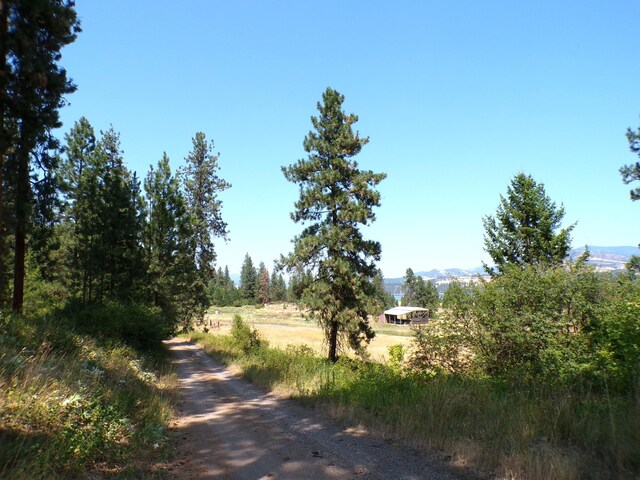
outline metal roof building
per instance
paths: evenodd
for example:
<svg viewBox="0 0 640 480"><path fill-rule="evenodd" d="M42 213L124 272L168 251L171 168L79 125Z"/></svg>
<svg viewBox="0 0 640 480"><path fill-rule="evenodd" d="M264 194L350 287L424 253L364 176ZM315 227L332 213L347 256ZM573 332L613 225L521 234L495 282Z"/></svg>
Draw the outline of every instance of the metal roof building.
<svg viewBox="0 0 640 480"><path fill-rule="evenodd" d="M429 310L425 308L410 306L398 306L400 307L395 307L388 310L384 311L384 320L386 323L401 324L422 324L427 323Z"/></svg>

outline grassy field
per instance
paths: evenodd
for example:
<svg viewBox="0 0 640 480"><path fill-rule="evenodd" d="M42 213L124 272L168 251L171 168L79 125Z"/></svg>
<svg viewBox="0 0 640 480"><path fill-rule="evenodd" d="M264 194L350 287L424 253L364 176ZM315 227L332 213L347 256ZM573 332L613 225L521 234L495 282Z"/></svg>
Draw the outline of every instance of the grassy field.
<svg viewBox="0 0 640 480"><path fill-rule="evenodd" d="M306 319L302 311L290 304L272 304L259 309L252 306L215 308L210 310L205 320L206 324L215 327L209 329L213 333L228 334L234 315L239 315L248 323L254 325L264 339L268 341L270 345L284 349L290 345L306 345L320 354L326 353L323 333L315 321ZM371 322L377 334L369 346L368 351L373 360L382 361L386 360L389 346L399 344L406 346L410 345L412 332L408 326L404 326Z"/></svg>

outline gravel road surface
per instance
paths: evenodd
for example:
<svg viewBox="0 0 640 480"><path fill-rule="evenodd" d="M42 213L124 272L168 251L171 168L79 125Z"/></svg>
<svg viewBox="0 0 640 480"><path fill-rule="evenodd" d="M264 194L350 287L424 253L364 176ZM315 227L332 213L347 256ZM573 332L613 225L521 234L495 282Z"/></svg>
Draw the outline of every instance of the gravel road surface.
<svg viewBox="0 0 640 480"><path fill-rule="evenodd" d="M180 380L181 402L181 415L173 426L179 436L177 459L168 469L175 479L315 479L400 479L413 480L424 479L445 480L461 478L474 478L471 474L437 462L434 455L410 450L402 450L353 429L338 426L311 409L300 406L293 401L260 391L249 383L229 373L227 369L213 361L199 347L180 339L167 341Z"/></svg>

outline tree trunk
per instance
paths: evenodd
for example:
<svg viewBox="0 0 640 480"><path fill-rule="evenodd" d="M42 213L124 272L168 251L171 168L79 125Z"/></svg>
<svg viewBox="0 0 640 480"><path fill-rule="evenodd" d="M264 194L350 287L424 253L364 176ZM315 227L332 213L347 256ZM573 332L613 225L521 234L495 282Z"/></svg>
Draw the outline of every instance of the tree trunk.
<svg viewBox="0 0 640 480"><path fill-rule="evenodd" d="M23 147L17 153L17 182L15 211L16 215L15 239L14 279L13 302L13 311L17 313L22 313L24 293L25 263L26 239L26 232L28 219L27 210L29 199L29 152Z"/></svg>
<svg viewBox="0 0 640 480"><path fill-rule="evenodd" d="M338 334L338 323L335 319L330 322L329 339L328 337L329 343L329 360L335 363L338 358L337 354Z"/></svg>

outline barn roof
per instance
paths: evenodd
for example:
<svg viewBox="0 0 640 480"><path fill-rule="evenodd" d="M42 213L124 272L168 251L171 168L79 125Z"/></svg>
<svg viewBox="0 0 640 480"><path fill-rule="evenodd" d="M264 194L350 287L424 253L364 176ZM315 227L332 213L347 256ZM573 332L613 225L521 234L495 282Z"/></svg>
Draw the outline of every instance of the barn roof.
<svg viewBox="0 0 640 480"><path fill-rule="evenodd" d="M395 307L385 311L384 312L385 315L394 315L399 316L408 314L416 312L426 312L429 310L421 307L405 306L398 306L400 307Z"/></svg>

